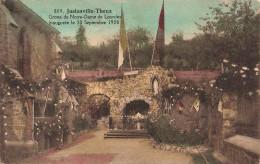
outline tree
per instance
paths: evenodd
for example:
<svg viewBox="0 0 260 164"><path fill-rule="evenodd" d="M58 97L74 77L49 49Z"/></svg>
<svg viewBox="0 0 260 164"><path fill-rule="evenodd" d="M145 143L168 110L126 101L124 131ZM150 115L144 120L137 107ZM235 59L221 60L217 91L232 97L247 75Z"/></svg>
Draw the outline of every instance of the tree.
<svg viewBox="0 0 260 164"><path fill-rule="evenodd" d="M216 49L215 46L211 40L212 40L212 37L210 35L204 34L199 34L192 38L190 42L191 51L189 59L191 59L189 61L194 67L194 69L217 69L220 67L220 63L217 57L215 50Z"/></svg>
<svg viewBox="0 0 260 164"><path fill-rule="evenodd" d="M173 43L179 43L184 42L183 33L182 31L177 31L176 34L175 32L171 38Z"/></svg>
<svg viewBox="0 0 260 164"><path fill-rule="evenodd" d="M76 46L77 45L73 42L74 38L72 37L68 37L66 36L61 38L59 37L58 36L57 43L60 47L63 53L62 56L62 60L67 62L70 61L75 61L79 60L77 58L78 55L75 54Z"/></svg>
<svg viewBox="0 0 260 164"><path fill-rule="evenodd" d="M83 25L79 25L81 26L79 27L76 33L77 49L75 49L75 53L79 56L76 57L80 60L81 64L81 67L83 67L83 63L86 59L87 47L88 47L86 35L86 31L84 26Z"/></svg>
<svg viewBox="0 0 260 164"><path fill-rule="evenodd" d="M166 47L165 55L164 60L164 67L171 68L176 69L174 70L185 69L192 69L192 65L189 63L190 59L189 58L191 53L190 41L188 40L184 40L182 31L178 31L174 33L172 37L172 41ZM194 60L193 57L192 60Z"/></svg>
<svg viewBox="0 0 260 164"><path fill-rule="evenodd" d="M77 45L81 47L87 47L87 39L85 35L86 35L86 31L84 26L82 25L81 24L76 33L76 37Z"/></svg>
<svg viewBox="0 0 260 164"><path fill-rule="evenodd" d="M152 42L153 39L150 31L147 29L143 27L139 27L135 28L129 29L127 33L128 37L130 51L131 55L132 65L136 67L146 67L149 65L150 65L153 47ZM127 63L128 58L127 56L125 63L124 61L124 65L128 64L129 62Z"/></svg>
<svg viewBox="0 0 260 164"><path fill-rule="evenodd" d="M203 25L197 23L199 29L209 36L209 40L214 46L211 52L220 63L224 58L234 63L246 66L253 68L257 62L259 62L258 54L259 54L259 23L259 14L257 14L256 10L252 9L252 4L251 0L242 2L234 0L230 6L224 3L214 8L210 8L212 12L210 16L204 18L200 18L206 23Z"/></svg>

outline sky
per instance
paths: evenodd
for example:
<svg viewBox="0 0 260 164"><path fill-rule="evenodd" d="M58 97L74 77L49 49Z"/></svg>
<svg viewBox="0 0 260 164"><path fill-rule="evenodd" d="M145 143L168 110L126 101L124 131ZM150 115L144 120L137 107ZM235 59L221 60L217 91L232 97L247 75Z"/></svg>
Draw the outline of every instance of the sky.
<svg viewBox="0 0 260 164"><path fill-rule="evenodd" d="M121 16L121 6L123 7L126 29L134 28L139 26L144 27L151 31L152 36L155 38L158 26L158 21L163 1L161 0L54 0L20 0L26 5L44 19L47 23L54 22L62 22L66 21L70 23L66 25L51 25L60 32L60 36L70 36L74 37L79 26L76 22L81 20L86 29L86 36L90 45L97 45L112 37L119 32L120 25L118 23L119 18L111 19L104 19L105 16ZM165 38L166 44L170 42L173 34L179 31L182 31L184 35L184 39L191 39L195 33L199 33L195 22L200 22L199 18L204 17L210 12L209 7L215 7L221 2L230 3L232 0L164 0L165 16ZM96 13L86 13L87 16L102 16L102 19L95 18L89 19L81 18L83 19L74 19L70 17L71 15L78 16L84 16L84 13L71 13L67 14L67 9L74 10L74 9L81 10L90 9ZM99 21L106 22L106 24L93 24L95 25L84 24L85 22L94 21ZM259 4L259 0L253 0L254 7L258 8ZM98 13L99 9L104 10L110 10L109 13ZM115 20L115 24L109 24L109 20ZM54 13L54 9L58 9L59 13ZM63 19L66 14L69 18L67 19ZM71 24L71 20L75 22L75 24Z"/></svg>

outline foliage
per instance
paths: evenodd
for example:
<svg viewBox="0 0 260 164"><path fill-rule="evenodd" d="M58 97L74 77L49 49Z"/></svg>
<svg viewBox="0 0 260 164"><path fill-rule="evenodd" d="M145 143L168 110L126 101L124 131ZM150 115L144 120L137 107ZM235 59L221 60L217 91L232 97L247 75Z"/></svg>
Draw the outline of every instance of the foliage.
<svg viewBox="0 0 260 164"><path fill-rule="evenodd" d="M76 117L73 122L73 125L75 129L75 132L79 132L79 131L87 129L89 125L88 119L87 118L77 117Z"/></svg>
<svg viewBox="0 0 260 164"><path fill-rule="evenodd" d="M90 98L86 104L85 104L83 108L85 108L86 112L90 115L91 119L91 123L94 127L97 123L97 120L104 116L109 116L110 112L110 107L109 102L107 97L103 95L94 95L94 96Z"/></svg>
<svg viewBox="0 0 260 164"><path fill-rule="evenodd" d="M177 83L173 85L174 86L170 88L162 91L162 97L168 100L168 102L173 102L173 105L179 102L183 97L183 96L188 94L198 96L199 99L201 103L203 103L206 105L210 104L212 105L218 102L219 99L222 94L223 89L222 89L219 87L213 87L215 84L216 86L215 81L213 84L212 82L206 83L208 85L200 85L200 86L190 81L190 82L183 83L179 84ZM212 88L211 86L209 85L212 85Z"/></svg>
<svg viewBox="0 0 260 164"><path fill-rule="evenodd" d="M81 24L76 33L76 37L77 45L80 47L87 47L87 39L85 35L86 35L86 31L84 26L82 25Z"/></svg>
<svg viewBox="0 0 260 164"><path fill-rule="evenodd" d="M184 34L180 31L175 33L174 33L172 37L172 40L166 47L164 62L164 67L168 68L172 68L176 70L186 70L197 69L195 70L202 69L214 69L218 68L218 61L214 59L211 51L215 49L214 48L213 44L209 41L209 36L202 34L196 36L190 40L184 40L183 35Z"/></svg>
<svg viewBox="0 0 260 164"><path fill-rule="evenodd" d="M242 74L240 72L241 70L234 68L233 68L226 71L220 76L216 79L216 85L226 91L230 91L237 92L237 91L244 92L250 92L248 91L254 92L259 88L258 84L258 80L259 76L256 76L254 71L243 71L246 73ZM240 75L245 75L246 77L244 78Z"/></svg>
<svg viewBox="0 0 260 164"><path fill-rule="evenodd" d="M38 121L34 123L34 134L37 136L41 133L45 134L49 136L55 136L57 139L57 141L61 142L61 138L62 134L70 134L70 130L68 125L62 121L62 115L60 111L58 114L56 114L54 118L51 119L53 120L46 122L48 121Z"/></svg>
<svg viewBox="0 0 260 164"><path fill-rule="evenodd" d="M101 42L100 44L91 46L85 43L86 37L84 40L85 33L84 28L80 26L78 30L75 38L76 42L73 42L73 38L65 37L59 39L59 43L63 51L63 60L73 62L77 61L81 63L77 69L93 69L106 68L110 69L113 68L117 68L118 49L119 43L119 34L117 34L112 37L107 39L106 42ZM135 67L147 67L150 63L152 51L152 39L151 32L145 28L141 27L136 27L138 28L133 28L128 30L128 37L130 49L132 64ZM124 55L124 62L123 67L129 67L129 61L128 50Z"/></svg>
<svg viewBox="0 0 260 164"><path fill-rule="evenodd" d="M58 38L58 40L57 42L60 46L63 51L62 59L65 61L78 61L80 62L80 66L83 67L84 60L85 61L89 61L90 59L89 47L88 42L86 36L86 30L84 26L82 25L80 25L76 33L76 36L74 37L68 37Z"/></svg>
<svg viewBox="0 0 260 164"><path fill-rule="evenodd" d="M77 43L76 45L76 49L74 49L74 53L76 54L78 59L79 59L80 62L81 60L81 66L83 66L83 62L87 59L87 47L88 47L87 43L86 32L85 27L82 25L81 24L76 33L76 39Z"/></svg>
<svg viewBox="0 0 260 164"><path fill-rule="evenodd" d="M133 28L128 30L127 32L129 43L131 56L132 64L135 67L146 67L150 65L151 58L153 47L152 43L152 39L153 39L150 31L147 29L143 27L136 27L138 28ZM123 63L127 64L130 63L126 61ZM128 56L126 56L125 59L127 60Z"/></svg>
<svg viewBox="0 0 260 164"><path fill-rule="evenodd" d="M219 69L223 59L227 59L237 64L253 68L259 60L259 37L258 35L260 31L259 22L259 15L256 10L252 6L252 2L248 0L241 2L239 0L235 0L229 5L222 3L217 7L210 7L211 13L204 18L199 18L204 22L200 24L196 23L199 29L204 33L198 34L190 40L184 40L183 35L181 31L174 33L172 37L172 41L166 46L164 62L164 67L171 68L176 70L205 69Z"/></svg>
<svg viewBox="0 0 260 164"><path fill-rule="evenodd" d="M48 87L53 81L53 79L46 78L42 83L38 84L24 80L18 73L17 71L8 67L4 65L2 65L0 66L1 74L1 80L3 80L2 83L1 87L0 96L3 97L6 95L12 96L11 95L15 94L19 96L23 96L24 94L24 93L28 92L32 94L38 93L42 90Z"/></svg>
<svg viewBox="0 0 260 164"><path fill-rule="evenodd" d="M147 119L146 124L148 132L155 140L155 141L168 144L172 144L180 146L186 145L184 146L192 146L199 145L203 143L203 140L200 134L196 132L187 133L185 132L181 132L176 128L172 127L168 122L165 115L164 115L157 120L154 120L150 118Z"/></svg>
<svg viewBox="0 0 260 164"><path fill-rule="evenodd" d="M79 96L83 96L86 92L86 91L85 87L87 87L83 84L70 79L66 79L63 81L63 85L71 95Z"/></svg>
<svg viewBox="0 0 260 164"><path fill-rule="evenodd" d="M217 7L213 8L211 6L211 15L204 18L200 18L206 23L203 25L197 24L199 29L203 31L207 35L211 38L207 41L214 46L210 52L214 55L216 60L217 58L220 63L224 59L228 59L228 60L243 66L248 66L249 68L253 68L259 60L259 52L258 48L259 44L259 36L257 35L260 31L259 24L259 14L252 8L252 4L251 0L242 2L238 0L234 0L230 5L224 4L226 3L221 4Z"/></svg>
<svg viewBox="0 0 260 164"><path fill-rule="evenodd" d="M205 160L203 158L200 154L190 154L193 160L194 164L206 164ZM203 153L208 162L208 163L213 164L220 164L213 156L211 151L206 151L208 152Z"/></svg>
<svg viewBox="0 0 260 164"><path fill-rule="evenodd" d="M164 48L166 48L165 53L166 53L164 59L164 67L168 68L181 69L188 66L189 67L187 64L186 56L187 56L189 48L189 42L184 40L183 41L183 36L182 32L177 32L179 33L174 33L172 37L172 42L168 45Z"/></svg>

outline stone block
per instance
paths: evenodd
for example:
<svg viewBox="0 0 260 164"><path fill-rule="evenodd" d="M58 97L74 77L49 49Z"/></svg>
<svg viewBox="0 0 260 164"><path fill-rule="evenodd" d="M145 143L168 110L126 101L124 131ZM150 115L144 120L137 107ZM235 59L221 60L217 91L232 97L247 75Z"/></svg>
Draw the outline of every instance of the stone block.
<svg viewBox="0 0 260 164"><path fill-rule="evenodd" d="M225 120L223 123L223 127L231 127L231 124L229 120Z"/></svg>
<svg viewBox="0 0 260 164"><path fill-rule="evenodd" d="M15 130L19 130L22 131L26 129L26 126L13 126L14 131Z"/></svg>
<svg viewBox="0 0 260 164"><path fill-rule="evenodd" d="M6 144L6 155L5 159L8 163L10 162L19 161L17 160L21 159L32 156L36 154L37 154L38 148L38 143L35 141L31 141L31 140L29 141L8 141Z"/></svg>
<svg viewBox="0 0 260 164"><path fill-rule="evenodd" d="M223 109L223 119L235 119L237 115L237 112L235 110L231 109Z"/></svg>
<svg viewBox="0 0 260 164"><path fill-rule="evenodd" d="M222 131L222 135L224 139L225 139L234 135L235 129L232 127L223 127Z"/></svg>

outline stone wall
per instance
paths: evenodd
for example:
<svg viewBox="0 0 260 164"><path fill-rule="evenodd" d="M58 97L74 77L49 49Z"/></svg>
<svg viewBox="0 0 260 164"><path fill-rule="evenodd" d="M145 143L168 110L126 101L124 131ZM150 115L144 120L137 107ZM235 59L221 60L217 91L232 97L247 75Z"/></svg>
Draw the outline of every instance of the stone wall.
<svg viewBox="0 0 260 164"><path fill-rule="evenodd" d="M253 138L244 136L236 135L232 137L225 140L224 143L224 152L223 154L226 158L226 162L224 163L231 164L237 164L235 163L244 164L259 164L260 157L260 153L259 149L260 145L260 140L258 139Z"/></svg>
<svg viewBox="0 0 260 164"><path fill-rule="evenodd" d="M222 138L225 139L234 135L236 130L235 127L235 121L237 114L237 95L233 93L224 93L222 96L223 104L222 109L223 107L222 120L223 120L222 127L223 125L222 132Z"/></svg>
<svg viewBox="0 0 260 164"><path fill-rule="evenodd" d="M28 112L29 110L25 108L25 105L21 102L19 98L6 95L4 98L5 102L9 102L5 105L4 116L7 116L3 120L4 126L5 128L1 131L5 134L3 139L5 140L5 155L4 160L8 162L23 158L28 157L37 153L38 147L37 149L38 145L37 142L32 141L31 135L28 135L28 128L31 126L28 126L28 122L29 118ZM30 129L30 134L32 133Z"/></svg>
<svg viewBox="0 0 260 164"><path fill-rule="evenodd" d="M32 18L34 16L27 14L23 13L19 10L15 10L10 12L11 17L13 18L18 25L18 27L11 25L8 19L6 12L0 11L0 24L1 22L0 30L1 34L0 41L0 49L1 51L0 58L5 60L1 60L1 64L7 64L11 66L15 69L19 70L18 61L22 54L21 49L21 44L22 30L26 34L27 40L28 51L30 54L31 59L31 64L25 67L30 67L32 77L32 81L39 82L45 79L50 73L54 71L55 68L52 68L53 62L58 56L55 51L55 47L53 39L55 39L53 34L47 32L40 28L40 24ZM0 7L5 7L2 3ZM6 10L8 11L7 7Z"/></svg>
<svg viewBox="0 0 260 164"><path fill-rule="evenodd" d="M23 76L25 80L31 80L37 83L41 82L52 73L54 73L55 67L54 63L58 55L55 50L54 38L59 33L53 29L37 15L23 4L19 1L9 0L4 2L4 4L0 3L0 65L7 65L11 68L19 71ZM35 154L38 150L37 143L33 141L33 103L29 105L32 112L28 113L28 105L26 110L26 105L23 101L28 100L26 95L19 96L15 95L10 96L6 95L5 94L4 101L9 103L5 107L5 113L6 117L5 122L7 126L5 132L1 128L1 133L5 133L6 159L8 161L21 158ZM22 68L20 63L24 63ZM26 71L26 75L22 73Z"/></svg>
<svg viewBox="0 0 260 164"><path fill-rule="evenodd" d="M162 95L154 95L152 87L152 79L156 77L159 82L159 91L162 91L163 87L167 86L169 84L174 82L175 78L168 75L170 71L163 69L159 67L151 67L146 70L141 72L136 75L131 75L109 80L105 81L97 82L86 82L86 89L87 91L83 101L87 102L90 96L97 94L102 94L107 96L110 100L110 114L115 124L119 124L118 125L120 129L123 119L123 111L126 105L132 101L137 100L144 100L150 107L150 112L154 114L158 114L158 109L159 111L161 103L160 96Z"/></svg>
<svg viewBox="0 0 260 164"><path fill-rule="evenodd" d="M25 141L27 136L26 137L27 121L27 116L23 110L23 105L20 101L15 98L9 98L12 103L7 105L5 111L6 118L7 128L6 127L7 133L6 140L9 141Z"/></svg>
<svg viewBox="0 0 260 164"><path fill-rule="evenodd" d="M2 64L7 62L8 46L8 45L7 41L8 37L7 33L9 25L8 27L7 22L7 13L2 10L6 7L4 5L0 3L0 54L1 52L0 59L0 63Z"/></svg>

